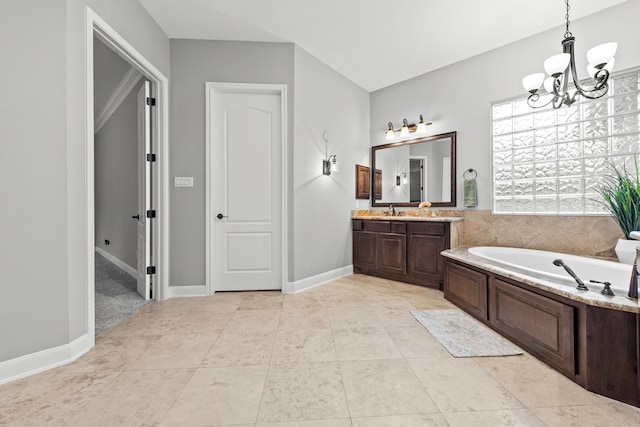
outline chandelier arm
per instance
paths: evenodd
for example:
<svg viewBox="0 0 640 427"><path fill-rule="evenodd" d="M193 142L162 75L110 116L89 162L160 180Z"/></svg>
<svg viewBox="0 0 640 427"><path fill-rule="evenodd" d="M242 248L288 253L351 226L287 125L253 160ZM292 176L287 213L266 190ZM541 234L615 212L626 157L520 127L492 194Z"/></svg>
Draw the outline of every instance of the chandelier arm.
<svg viewBox="0 0 640 427"><path fill-rule="evenodd" d="M592 100L601 98L603 95L607 93L608 89L608 83L605 82L604 85L601 86L597 89L593 88L595 89L589 91L581 92L581 95L586 98Z"/></svg>
<svg viewBox="0 0 640 427"><path fill-rule="evenodd" d="M556 96L552 97L549 101L541 105L535 105L535 101L536 102L540 99L540 95L537 93L532 93L527 99L527 104L532 108L536 109L543 108L547 106L553 102L557 97Z"/></svg>

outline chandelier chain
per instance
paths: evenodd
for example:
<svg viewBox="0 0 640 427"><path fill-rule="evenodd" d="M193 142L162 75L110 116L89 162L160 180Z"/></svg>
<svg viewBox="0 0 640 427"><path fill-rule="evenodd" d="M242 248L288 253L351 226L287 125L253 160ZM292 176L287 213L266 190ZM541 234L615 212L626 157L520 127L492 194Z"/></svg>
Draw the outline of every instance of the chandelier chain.
<svg viewBox="0 0 640 427"><path fill-rule="evenodd" d="M566 30L564 36L566 38L568 38L573 36L569 29L570 20L569 19L569 8L570 10L569 0L565 0L566 6L566 13L565 17L566 23Z"/></svg>

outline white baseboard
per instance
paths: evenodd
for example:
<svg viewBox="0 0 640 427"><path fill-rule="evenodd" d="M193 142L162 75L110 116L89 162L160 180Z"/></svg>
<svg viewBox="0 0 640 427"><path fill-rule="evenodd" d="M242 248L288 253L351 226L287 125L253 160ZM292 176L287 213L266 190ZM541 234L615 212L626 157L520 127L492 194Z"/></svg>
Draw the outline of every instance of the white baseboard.
<svg viewBox="0 0 640 427"><path fill-rule="evenodd" d="M121 269L136 279L138 278L138 274L136 269L130 266L123 261L117 258L103 249L96 246L94 250Z"/></svg>
<svg viewBox="0 0 640 427"><path fill-rule="evenodd" d="M87 352L94 346L95 338L89 334L85 334L70 343L12 359L4 362L0 362L0 384L3 384L57 367L73 361Z"/></svg>
<svg viewBox="0 0 640 427"><path fill-rule="evenodd" d="M287 282L286 287L282 292L286 294L293 294L305 291L314 287L322 285L333 280L353 274L353 266L349 265L310 277L293 282ZM168 298L175 297L189 297L208 296L207 290L205 285L197 285L195 286L173 286L169 287Z"/></svg>
<svg viewBox="0 0 640 427"><path fill-rule="evenodd" d="M293 294L305 291L314 287L322 285L333 280L353 274L353 265L342 267L323 273L303 279L293 282L288 282L286 292L282 293Z"/></svg>
<svg viewBox="0 0 640 427"><path fill-rule="evenodd" d="M168 294L167 298L176 297L199 297L208 295L207 290L205 285L196 285L192 286L170 286L168 289Z"/></svg>

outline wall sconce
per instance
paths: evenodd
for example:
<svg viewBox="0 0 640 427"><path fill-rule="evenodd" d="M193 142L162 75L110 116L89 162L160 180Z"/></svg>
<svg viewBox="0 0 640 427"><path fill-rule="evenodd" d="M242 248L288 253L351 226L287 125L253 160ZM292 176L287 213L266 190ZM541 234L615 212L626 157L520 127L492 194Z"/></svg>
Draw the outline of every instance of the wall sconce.
<svg viewBox="0 0 640 427"><path fill-rule="evenodd" d="M432 122L424 122L422 114L420 116L420 120L418 124L409 124L407 118L403 119L403 124L400 130L394 130L393 123L391 122L388 123L388 130L386 131L386 135L385 140L390 140L395 139L395 132L400 132L400 137L408 137L411 133L415 133L419 134L426 133L426 126L432 125Z"/></svg>
<svg viewBox="0 0 640 427"><path fill-rule="evenodd" d="M335 154L331 155L328 155L327 145L328 141L328 136L326 131L324 131L322 136L325 143L325 158L323 161L323 175L331 175L331 172L339 172L336 156Z"/></svg>
<svg viewBox="0 0 640 427"><path fill-rule="evenodd" d="M396 176L396 185L399 186L402 184L407 184L408 182L407 178L407 174L408 173L404 172Z"/></svg>
<svg viewBox="0 0 640 427"><path fill-rule="evenodd" d="M326 175L331 175L331 172L339 172L339 169L337 163L336 156L334 153L334 155L330 155L327 159L323 160L323 174Z"/></svg>

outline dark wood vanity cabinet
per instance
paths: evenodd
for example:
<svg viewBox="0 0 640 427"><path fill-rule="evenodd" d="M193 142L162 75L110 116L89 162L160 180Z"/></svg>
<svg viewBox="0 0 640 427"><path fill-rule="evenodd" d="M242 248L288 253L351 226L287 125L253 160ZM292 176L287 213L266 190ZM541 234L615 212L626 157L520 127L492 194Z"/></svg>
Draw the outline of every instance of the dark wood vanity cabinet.
<svg viewBox="0 0 640 427"><path fill-rule="evenodd" d="M430 287L440 288L443 281L443 261L440 253L444 250L449 248L449 222L415 222L396 220L363 220L353 219L352 223L353 233L353 264L355 273L367 274Z"/></svg>
<svg viewBox="0 0 640 427"><path fill-rule="evenodd" d="M638 314L593 306L536 288L445 257L445 277L444 290L445 298L523 348L536 357L588 390L640 407L640 378L638 374L640 346L639 338L640 318Z"/></svg>

